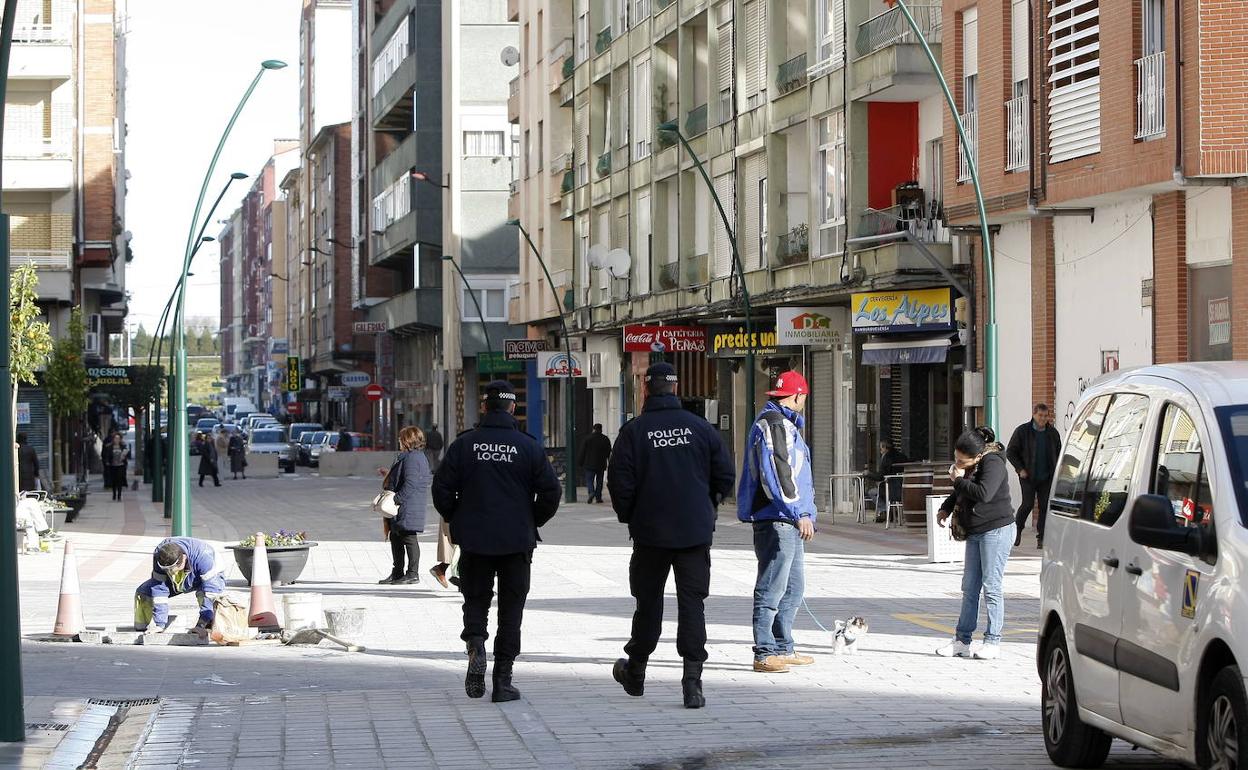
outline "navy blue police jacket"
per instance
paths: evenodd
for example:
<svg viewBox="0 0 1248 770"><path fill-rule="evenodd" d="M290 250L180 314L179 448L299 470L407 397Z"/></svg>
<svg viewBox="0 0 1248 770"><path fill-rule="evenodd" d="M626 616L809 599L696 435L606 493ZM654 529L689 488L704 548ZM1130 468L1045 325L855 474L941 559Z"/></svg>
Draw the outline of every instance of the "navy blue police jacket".
<svg viewBox="0 0 1248 770"><path fill-rule="evenodd" d="M621 427L609 462L608 483L612 504L620 521L628 525L631 538L637 544L654 547L678 549L710 544L715 530L717 504L733 494L735 475L734 463L718 431L701 417L684 409L676 395L648 396L641 414Z"/></svg>
<svg viewBox="0 0 1248 770"><path fill-rule="evenodd" d="M437 511L449 524L453 542L466 552L487 555L505 555L531 551L537 546L537 528L547 523L557 511L561 496L558 479L538 441L520 429L514 417L504 412L489 412L483 415L477 427L461 434L450 446L432 481L432 500Z"/></svg>

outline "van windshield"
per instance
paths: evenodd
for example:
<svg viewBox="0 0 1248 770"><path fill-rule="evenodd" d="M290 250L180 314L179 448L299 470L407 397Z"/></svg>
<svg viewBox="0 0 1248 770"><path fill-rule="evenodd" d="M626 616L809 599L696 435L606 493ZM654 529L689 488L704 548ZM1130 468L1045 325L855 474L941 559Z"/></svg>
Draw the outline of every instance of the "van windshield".
<svg viewBox="0 0 1248 770"><path fill-rule="evenodd" d="M1241 523L1248 528L1248 477L1244 476L1248 468L1248 405L1239 405L1214 408L1223 436L1230 466L1231 480L1236 494Z"/></svg>
<svg viewBox="0 0 1248 770"><path fill-rule="evenodd" d="M260 430L252 432L251 441L252 444L267 444L280 443L283 441L282 432L279 430Z"/></svg>

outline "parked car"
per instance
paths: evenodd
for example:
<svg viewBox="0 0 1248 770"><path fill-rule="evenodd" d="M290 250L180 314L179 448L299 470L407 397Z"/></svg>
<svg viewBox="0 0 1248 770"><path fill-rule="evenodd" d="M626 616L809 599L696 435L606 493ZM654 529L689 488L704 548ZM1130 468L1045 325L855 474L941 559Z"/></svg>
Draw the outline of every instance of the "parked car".
<svg viewBox="0 0 1248 770"><path fill-rule="evenodd" d="M305 423L292 423L289 427L289 438L287 451L279 461L279 465L289 472L293 472L298 462L300 440L303 435L320 431L322 426L318 423L303 422Z"/></svg>
<svg viewBox="0 0 1248 770"><path fill-rule="evenodd" d="M218 411L218 415L223 421L230 422L237 418L237 412L241 411L245 414L255 411L255 406L251 399L245 397L227 396L222 399L222 406Z"/></svg>
<svg viewBox="0 0 1248 770"><path fill-rule="evenodd" d="M316 431L305 432L301 435L298 444L296 458L296 464L300 466L311 466L311 450L313 446L317 446L322 443L327 433L321 429Z"/></svg>
<svg viewBox="0 0 1248 770"><path fill-rule="evenodd" d="M195 431L210 432L221 423L216 417L214 417L202 417L195 422Z"/></svg>
<svg viewBox="0 0 1248 770"><path fill-rule="evenodd" d="M340 432L328 432L319 444L313 445L310 449L310 466L319 467L319 459L323 453L336 451L340 436ZM353 440L353 451L372 451L372 435L354 432L348 432Z"/></svg>
<svg viewBox="0 0 1248 770"><path fill-rule="evenodd" d="M253 413L246 418L241 424L243 430L248 433L262 426L275 425L280 424L276 419L270 415L263 413Z"/></svg>
<svg viewBox="0 0 1248 770"><path fill-rule="evenodd" d="M257 428L248 435L247 444L247 453L255 455L265 455L274 454L279 455L279 466L280 464L280 456L288 449L286 429L280 426Z"/></svg>
<svg viewBox="0 0 1248 770"><path fill-rule="evenodd" d="M1248 362L1153 366L1113 374L1094 383L1082 394L1062 450L1048 511L1041 576L1041 617L1038 653L1046 750L1054 764L1066 767L1100 767L1114 738L1202 768L1236 768L1238 747L1248 746L1248 699L1245 695L1245 674L1248 670L1248 587L1243 579L1248 549Z"/></svg>
<svg viewBox="0 0 1248 770"><path fill-rule="evenodd" d="M203 405L189 404L186 407L186 416L188 425L193 425L208 412Z"/></svg>

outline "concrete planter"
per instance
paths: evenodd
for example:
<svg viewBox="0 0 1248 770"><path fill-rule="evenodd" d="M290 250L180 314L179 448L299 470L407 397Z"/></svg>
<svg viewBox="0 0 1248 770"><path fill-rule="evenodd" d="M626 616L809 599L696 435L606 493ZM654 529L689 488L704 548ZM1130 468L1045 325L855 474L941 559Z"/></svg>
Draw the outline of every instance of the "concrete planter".
<svg viewBox="0 0 1248 770"><path fill-rule="evenodd" d="M293 546L267 546L267 558L271 580L274 585L289 584L295 582L301 574L307 563L309 549L318 545L315 541ZM254 548L235 545L225 547L232 550L237 564L245 580L250 586L254 556Z"/></svg>

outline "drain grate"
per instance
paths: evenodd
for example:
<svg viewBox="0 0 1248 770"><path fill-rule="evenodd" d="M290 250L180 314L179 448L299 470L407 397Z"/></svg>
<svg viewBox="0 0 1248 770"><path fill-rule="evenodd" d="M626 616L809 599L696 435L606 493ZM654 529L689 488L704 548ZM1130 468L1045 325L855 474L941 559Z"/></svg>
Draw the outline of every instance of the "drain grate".
<svg viewBox="0 0 1248 770"><path fill-rule="evenodd" d="M58 723L25 723L26 730L67 731L71 725Z"/></svg>
<svg viewBox="0 0 1248 770"><path fill-rule="evenodd" d="M149 698L125 699L114 699L92 698L88 700L88 704L93 705L120 707L132 707L158 704L160 699L155 697Z"/></svg>

